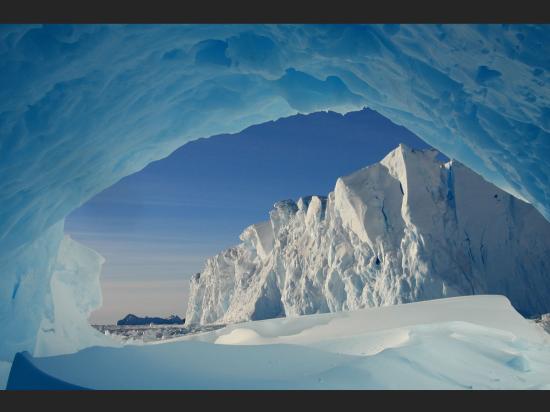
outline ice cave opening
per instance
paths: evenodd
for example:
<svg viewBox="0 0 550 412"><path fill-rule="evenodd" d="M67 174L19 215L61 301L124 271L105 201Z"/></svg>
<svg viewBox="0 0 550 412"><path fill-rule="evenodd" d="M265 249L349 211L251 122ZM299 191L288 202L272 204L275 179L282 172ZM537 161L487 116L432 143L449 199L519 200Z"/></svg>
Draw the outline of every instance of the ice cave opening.
<svg viewBox="0 0 550 412"><path fill-rule="evenodd" d="M143 328L117 328L115 323L127 316L185 319L191 278L200 274L208 258L240 243L240 235L247 227L260 220L266 220L274 204L282 199L297 199L308 193L329 194L338 178L377 162L401 144L420 149L431 147L409 131L368 108L343 115L332 111L323 111L305 115L296 115L252 126L238 133L218 135L184 144L165 158L150 164L140 171L126 177L93 197L66 217L61 251L71 244L71 250L59 256L51 283L52 293L59 294L58 288L71 288L74 282L73 275L83 279L88 277L88 286L97 288L98 276L102 291L87 301L73 302L86 315L91 325L105 334L119 333L125 340L143 337L150 341L158 334L173 337L187 332L180 326L171 326L165 330L147 331ZM75 262L68 259L79 251L93 257L95 250L100 256L94 270L75 273ZM34 350L37 355L46 354L44 339L40 339L40 350ZM75 310L59 305L57 311ZM46 324L45 330L56 329ZM441 161L449 160L440 154Z"/></svg>
<svg viewBox="0 0 550 412"><path fill-rule="evenodd" d="M1 209L0 228L0 320L3 330L0 358L3 364L11 362L16 352L67 353L94 344L99 337L91 334L84 313L99 302L98 274L103 260L96 252L63 236L64 218L94 195L199 136L236 132L250 125L294 114L329 109L344 113L367 106L408 129L451 158L456 159L502 189L528 201L550 219L550 71L550 26L516 25L200 25L152 26L130 25L24 26L3 26L0 31L0 138Z"/></svg>

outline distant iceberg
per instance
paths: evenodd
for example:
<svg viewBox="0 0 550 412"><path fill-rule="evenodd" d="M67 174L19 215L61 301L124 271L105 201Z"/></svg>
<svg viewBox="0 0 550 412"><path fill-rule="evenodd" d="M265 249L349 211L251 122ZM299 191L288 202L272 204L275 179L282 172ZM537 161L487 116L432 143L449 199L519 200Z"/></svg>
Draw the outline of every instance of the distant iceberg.
<svg viewBox="0 0 550 412"><path fill-rule="evenodd" d="M117 321L116 325L118 326L151 325L184 325L185 320L176 315L171 315L167 318L144 316L146 317L140 317L133 314L127 314L124 318Z"/></svg>

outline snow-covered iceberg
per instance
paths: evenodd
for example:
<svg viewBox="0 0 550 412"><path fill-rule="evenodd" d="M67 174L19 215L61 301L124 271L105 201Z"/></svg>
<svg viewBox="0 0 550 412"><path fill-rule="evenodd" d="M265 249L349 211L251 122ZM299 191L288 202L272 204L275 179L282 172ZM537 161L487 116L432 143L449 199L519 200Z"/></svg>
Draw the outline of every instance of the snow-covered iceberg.
<svg viewBox="0 0 550 412"><path fill-rule="evenodd" d="M203 272L192 278L186 320L188 324L229 323L278 317L340 311L472 294L500 294L508 297L516 309L527 316L550 312L550 223L532 206L502 191L456 161L442 163L436 159L437 150L416 150L400 145L380 162L338 179L334 190L327 197L311 196L276 203L268 221L248 227L241 235L242 243L207 260Z"/></svg>
<svg viewBox="0 0 550 412"><path fill-rule="evenodd" d="M448 156L457 159L503 189L517 194L533 204L546 218L550 218L550 100L549 83L550 26L542 25L77 25L1 25L0 34L0 320L6 335L0 342L0 359L9 361L18 350L33 350L40 324L49 310L51 298L50 281L61 240L64 217L90 197L127 175L164 156L191 139L226 132L237 132L247 126L295 113L329 109L342 112L368 106L411 131Z"/></svg>
<svg viewBox="0 0 550 412"><path fill-rule="evenodd" d="M550 389L550 337L542 328L520 316L503 296L469 296L344 312L255 321L232 325L215 331L178 338L166 343L114 348L92 347L71 355L34 358L26 354L18 354L8 382L8 389L65 389L69 388L112 389Z"/></svg>

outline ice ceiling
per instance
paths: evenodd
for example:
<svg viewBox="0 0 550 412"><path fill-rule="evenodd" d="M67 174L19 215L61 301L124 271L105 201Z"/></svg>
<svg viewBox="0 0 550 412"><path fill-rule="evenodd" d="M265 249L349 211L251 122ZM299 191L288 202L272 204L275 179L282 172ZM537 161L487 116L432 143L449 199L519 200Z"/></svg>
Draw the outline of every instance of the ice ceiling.
<svg viewBox="0 0 550 412"><path fill-rule="evenodd" d="M550 220L550 26L412 26L222 25L208 26L132 25L122 26L0 26L0 322L3 336L0 342L0 359L11 360L16 351L35 349L38 330L48 320L49 330L60 328L60 311L55 309L59 293L52 293L50 281L57 267L65 216L99 191L169 153L191 139L226 132L236 132L253 124L296 113L329 109L344 112L367 106L413 131L431 145L468 166L502 188L531 202ZM74 260L62 271L72 293L87 294L78 279L82 269Z"/></svg>

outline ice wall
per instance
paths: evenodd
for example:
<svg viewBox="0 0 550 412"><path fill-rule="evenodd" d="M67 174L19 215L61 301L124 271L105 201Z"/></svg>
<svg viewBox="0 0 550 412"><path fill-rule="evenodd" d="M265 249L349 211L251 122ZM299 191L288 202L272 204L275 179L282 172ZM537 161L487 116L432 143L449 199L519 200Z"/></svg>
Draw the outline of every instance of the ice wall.
<svg viewBox="0 0 550 412"><path fill-rule="evenodd" d="M50 283L50 290L52 305L43 318L39 327L34 350L35 356L51 356L68 353L72 353L91 345L110 346L120 346L118 343L107 337L89 325L88 318L93 311L101 307L102 299L100 280L101 269L105 259L95 251L75 241L66 234L61 241L56 261Z"/></svg>
<svg viewBox="0 0 550 412"><path fill-rule="evenodd" d="M0 25L0 320L7 335L0 343L0 359L10 360L16 350L33 350L39 325L48 306L50 279L61 236L63 217L99 191L194 138L225 132L235 132L252 124L295 113L327 109L343 112L367 105L397 123L403 125L446 154L457 159L499 186L533 203L546 217L550 219L550 139L549 78L550 26L399 26L293 25L139 26L38 26Z"/></svg>
<svg viewBox="0 0 550 412"><path fill-rule="evenodd" d="M311 196L275 203L268 221L248 227L241 235L242 242L208 259L200 273L191 280L186 324L223 324L280 317L344 311L455 296L493 294L506 296L520 314L531 317L550 312L550 223L532 206L502 191L456 161L440 164L435 150L416 150L400 145L379 162L338 179L332 192L325 197Z"/></svg>

